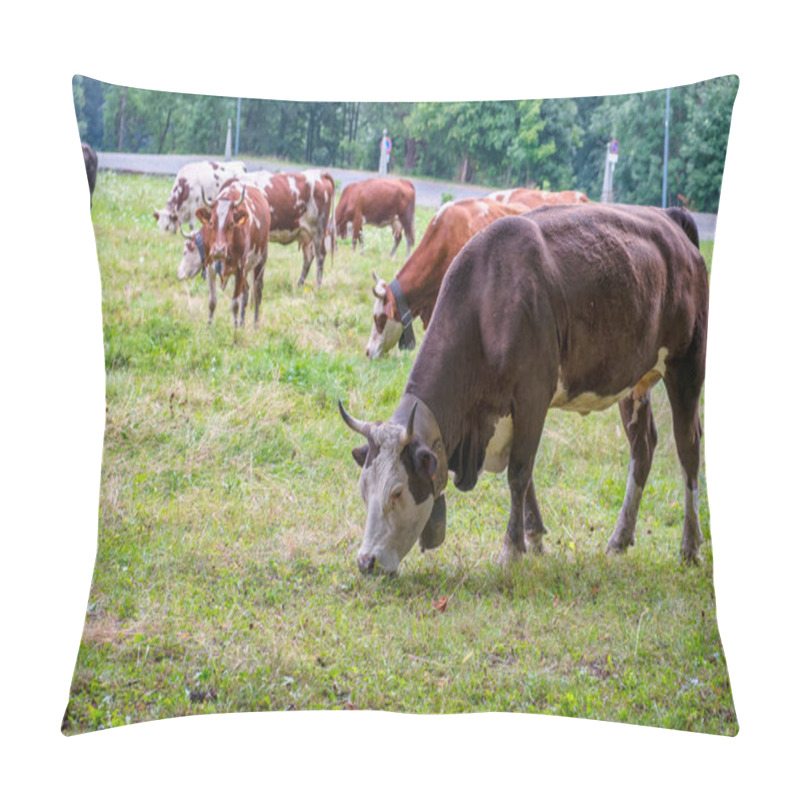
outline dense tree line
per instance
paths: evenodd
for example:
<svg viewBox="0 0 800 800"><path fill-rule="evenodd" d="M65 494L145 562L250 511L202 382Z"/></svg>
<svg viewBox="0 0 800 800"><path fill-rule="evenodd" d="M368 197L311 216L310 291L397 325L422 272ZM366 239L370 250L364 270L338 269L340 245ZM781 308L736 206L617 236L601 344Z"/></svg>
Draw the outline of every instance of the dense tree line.
<svg viewBox="0 0 800 800"><path fill-rule="evenodd" d="M381 137L385 128L393 142L391 170L398 174L434 177L493 186L536 186L555 190L580 189L596 200L601 194L607 142L615 138L620 141L620 155L614 175L614 199L618 202L661 205L667 90L618 96L513 101L397 103L301 102L242 99L238 154L250 157L273 157L307 164L377 170ZM222 155L230 119L236 124L237 98L170 93L116 86L76 75L72 85L80 135L97 149L115 151ZM729 76L671 89L669 125L668 202L703 211L717 211L727 139L738 78Z"/></svg>

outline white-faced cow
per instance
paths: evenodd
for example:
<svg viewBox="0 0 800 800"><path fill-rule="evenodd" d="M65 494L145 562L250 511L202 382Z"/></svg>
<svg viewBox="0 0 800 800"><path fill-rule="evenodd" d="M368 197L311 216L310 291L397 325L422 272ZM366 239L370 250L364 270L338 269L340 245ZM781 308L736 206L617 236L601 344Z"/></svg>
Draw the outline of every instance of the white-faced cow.
<svg viewBox="0 0 800 800"><path fill-rule="evenodd" d="M570 190L553 192L553 191L517 188L493 192L486 197L502 203L519 203L531 210L544 205L553 205L583 203L591 202L583 192Z"/></svg>
<svg viewBox="0 0 800 800"><path fill-rule="evenodd" d="M195 211L203 205L203 195L210 200L214 199L224 183L233 177L243 174L246 170L243 162L229 162L201 161L185 165L178 172L164 209L154 209L154 214L159 230L176 233L181 224L188 224L192 228L195 218Z"/></svg>
<svg viewBox="0 0 800 800"><path fill-rule="evenodd" d="M366 530L356 561L362 572L393 572L417 540L425 550L444 540L445 513L444 489L451 469L457 489L473 489L481 470L507 471L511 502L501 561L519 557L528 547L539 552L545 530L537 504L532 476L535 456L549 407L587 413L618 404L631 451L625 499L606 550L620 552L633 544L636 520L657 437L650 402L650 387L663 378L672 410L674 434L685 481L684 521L681 550L685 561L697 560L702 538L697 506L701 429L699 402L704 376L708 305L708 275L698 247L697 228L687 211L576 204L548 207L494 222L465 246L446 275L431 322L397 409L388 422L360 422L339 407L345 422L368 441L352 452L361 469L360 488L367 507Z"/></svg>
<svg viewBox="0 0 800 800"><path fill-rule="evenodd" d="M317 268L316 281L317 289L321 286L326 253L325 234L334 200L335 186L334 179L329 173L316 170L307 170L300 173L278 173L265 180L261 187L268 199L271 215L270 241L282 244L299 243L303 253L303 265L297 285L302 286L305 282L312 260L316 259Z"/></svg>
<svg viewBox="0 0 800 800"><path fill-rule="evenodd" d="M349 184L343 189L336 209L335 220L335 233L338 238L345 238L351 234L353 250L360 241L362 252L364 247L363 225L368 224L380 227L391 226L394 239L394 245L390 254L390 258L394 256L404 233L406 238L407 258L414 244L415 187L411 181L404 179L374 178Z"/></svg>
<svg viewBox="0 0 800 800"><path fill-rule="evenodd" d="M217 302L216 279L216 269L205 269L205 255L209 252L210 228L202 224L199 229L187 235L181 226L180 231L185 240L181 260L178 267L177 274L179 280L191 279L202 271L203 277L207 280L209 288L209 312L208 323L212 322Z"/></svg>
<svg viewBox="0 0 800 800"><path fill-rule="evenodd" d="M253 274L254 308L254 324L258 324L260 306L263 289L263 273L267 257L270 223L270 211L265 195L256 188L234 182L226 186L218 195L213 203L197 209L196 214L203 227L200 240L204 250L204 265L209 276L218 268L224 286L230 276L234 278L233 298L231 304L235 327L243 326L248 297L248 275ZM209 323L212 319L216 298L212 277L209 282L213 298L209 303Z"/></svg>
<svg viewBox="0 0 800 800"><path fill-rule="evenodd" d="M421 316L423 325L426 329L435 305L442 279L454 258L471 237L494 221L504 216L524 213L527 209L521 205L504 205L488 199L480 198L445 203L430 222L418 247L396 275L392 282L388 284L373 272L375 301L373 311L373 323L366 351L367 357L374 359L390 351L399 342L400 349L412 349L415 345L412 322L415 317Z"/></svg>

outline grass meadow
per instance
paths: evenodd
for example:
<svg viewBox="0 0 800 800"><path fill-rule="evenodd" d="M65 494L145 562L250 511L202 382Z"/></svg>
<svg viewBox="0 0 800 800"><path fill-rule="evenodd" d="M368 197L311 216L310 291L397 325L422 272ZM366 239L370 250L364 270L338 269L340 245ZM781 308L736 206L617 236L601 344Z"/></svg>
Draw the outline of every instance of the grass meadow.
<svg viewBox="0 0 800 800"><path fill-rule="evenodd" d="M546 527L545 554L502 568L496 564L510 504L504 475L483 475L471 494L448 487L448 535L439 550L409 553L395 578L362 577L354 564L365 520L351 449L362 442L338 417L337 398L357 417L386 420L395 409L417 350L370 362L364 354L371 322L371 270L389 280L401 266L404 243L391 263L389 230L366 229L364 255L341 244L319 290L296 287L302 258L296 246L270 245L259 329L249 307L244 329L234 333L229 305L231 286L221 292L214 322L207 325L207 287L200 277L188 283L176 279L183 239L158 232L151 211L168 197L171 178L100 173L92 211L102 283L107 409L99 504L97 558L63 732L69 734L182 715L299 709L372 709L429 714L498 711L574 716L728 735L738 730L716 617L705 469L701 470L702 565L687 568L679 562L684 492L664 386L652 391L660 441L642 503L635 547L619 558L603 554L625 492L628 445L616 410L586 417L555 411L548 418L534 473ZM417 240L436 209L417 208ZM710 266L711 244L702 245Z"/></svg>

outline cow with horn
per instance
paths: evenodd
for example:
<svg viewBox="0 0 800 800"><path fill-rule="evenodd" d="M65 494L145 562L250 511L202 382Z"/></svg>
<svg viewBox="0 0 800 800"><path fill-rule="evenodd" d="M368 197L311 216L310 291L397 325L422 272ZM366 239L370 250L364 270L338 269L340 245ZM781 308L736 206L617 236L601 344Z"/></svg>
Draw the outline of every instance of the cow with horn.
<svg viewBox="0 0 800 800"><path fill-rule="evenodd" d="M248 276L252 273L254 296L254 325L258 324L259 312L263 288L263 271L266 263L270 224L270 209L266 198L262 192L254 188L247 192L247 186L234 181L225 187L211 204L202 192L203 205L194 212L202 225L200 240L204 251L202 262L208 274L215 270L221 279L223 288L230 277L234 278L233 300L231 304L235 327L243 326L246 306L248 301ZM213 305L217 303L214 289L209 304L209 322L213 317ZM210 289L213 279L209 277Z"/></svg>

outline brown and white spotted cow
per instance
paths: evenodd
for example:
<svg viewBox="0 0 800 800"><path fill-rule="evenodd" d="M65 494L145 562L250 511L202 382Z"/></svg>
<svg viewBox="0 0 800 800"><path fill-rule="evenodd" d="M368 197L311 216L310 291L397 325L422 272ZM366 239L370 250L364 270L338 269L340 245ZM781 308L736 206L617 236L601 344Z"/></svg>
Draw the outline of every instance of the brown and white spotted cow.
<svg viewBox="0 0 800 800"><path fill-rule="evenodd" d="M390 258L394 256L404 233L406 238L407 258L414 244L415 187L411 181L404 179L374 178L349 184L343 188L336 210L335 219L335 233L338 238L352 237L353 250L360 241L362 252L364 247L363 225L367 224L379 227L391 226L394 238L394 245L390 254Z"/></svg>
<svg viewBox="0 0 800 800"><path fill-rule="evenodd" d="M606 550L619 553L633 544L636 521L657 438L650 400L650 387L663 378L672 410L674 434L685 483L684 522L681 549L684 560L697 560L703 536L698 513L701 426L699 404L704 377L708 310L708 274L698 247L697 229L688 211L573 204L547 207L496 221L466 244L446 275L433 317L397 408L388 422L361 422L339 407L347 425L367 439L352 454L361 468L360 487L367 509L367 520L357 562L361 572L393 572L417 540L425 550L443 542L446 522L444 491L451 470L458 490L473 489L481 470L507 471L511 506L500 560L518 558L529 548L540 552L545 529L536 500L532 471L548 408L558 408L585 414L618 404L631 451L625 499Z"/></svg>
<svg viewBox="0 0 800 800"><path fill-rule="evenodd" d="M561 191L555 192L551 191L517 188L507 190L492 192L487 197L501 203L519 203L532 210L543 205L550 205L588 203L590 199L581 191Z"/></svg>
<svg viewBox="0 0 800 800"><path fill-rule="evenodd" d="M254 187L234 182L222 189L213 203L197 209L196 215L202 226L200 240L203 244L205 269L209 276L217 269L224 285L230 277L234 278L233 298L231 304L235 327L243 326L248 297L248 275L253 275L254 307L254 324L258 326L259 312L263 288L263 274L266 262L270 227L270 212L266 196ZM209 281L213 299L209 303L209 323L213 317L216 295L212 276Z"/></svg>
<svg viewBox="0 0 800 800"><path fill-rule="evenodd" d="M375 301L373 311L373 324L366 352L369 358L374 359L390 351L399 342L400 349L412 349L415 345L412 322L415 317L421 316L424 329L428 326L444 275L455 257L469 239L492 222L505 216L523 213L528 209L521 205L506 205L482 198L448 202L441 207L429 224L418 247L396 275L393 281L388 284L373 272Z"/></svg>
<svg viewBox="0 0 800 800"><path fill-rule="evenodd" d="M265 180L262 189L268 198L271 215L270 241L282 244L299 243L303 253L303 265L298 285L302 286L306 280L312 260L316 259L317 268L316 283L318 289L322 284L324 264L326 254L325 235L334 201L335 185L333 177L329 173L318 170L308 170L298 173L278 173Z"/></svg>
<svg viewBox="0 0 800 800"><path fill-rule="evenodd" d="M246 169L243 162L229 162L201 161L185 165L178 172L164 209L154 209L154 214L159 230L176 233L181 224L188 224L192 228L195 218L195 211L203 205L203 195L211 201L215 198L225 182L232 178L245 173Z"/></svg>

